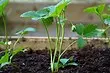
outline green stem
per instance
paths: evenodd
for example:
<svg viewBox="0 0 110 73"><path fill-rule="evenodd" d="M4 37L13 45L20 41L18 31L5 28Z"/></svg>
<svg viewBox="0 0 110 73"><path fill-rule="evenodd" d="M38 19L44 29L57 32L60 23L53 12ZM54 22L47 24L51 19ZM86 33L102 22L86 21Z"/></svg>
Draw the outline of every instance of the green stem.
<svg viewBox="0 0 110 73"><path fill-rule="evenodd" d="M50 50L51 62L51 67L52 73L54 71L53 66L53 64L52 59L53 59L52 55L52 51L51 40L49 34L48 29L43 19L42 20L43 23L47 34L50 47L50 49L48 50Z"/></svg>
<svg viewBox="0 0 110 73"><path fill-rule="evenodd" d="M73 42L68 46L66 48L60 55L59 58L60 60L61 57L68 49L70 47L77 42L75 41Z"/></svg>
<svg viewBox="0 0 110 73"><path fill-rule="evenodd" d="M20 38L18 38L14 44L13 49L15 49L17 43L19 42Z"/></svg>
<svg viewBox="0 0 110 73"><path fill-rule="evenodd" d="M3 11L2 14L4 25L5 32L5 36L6 48L7 50L8 44L8 39L7 28L6 24L5 15Z"/></svg>

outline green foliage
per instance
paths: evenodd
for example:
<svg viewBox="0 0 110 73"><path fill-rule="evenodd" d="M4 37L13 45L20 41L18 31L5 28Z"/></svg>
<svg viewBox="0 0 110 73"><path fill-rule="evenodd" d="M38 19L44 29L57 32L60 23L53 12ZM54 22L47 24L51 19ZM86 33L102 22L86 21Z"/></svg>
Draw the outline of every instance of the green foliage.
<svg viewBox="0 0 110 73"><path fill-rule="evenodd" d="M9 1L10 0L0 0L0 16L4 11L4 10L6 7Z"/></svg>
<svg viewBox="0 0 110 73"><path fill-rule="evenodd" d="M11 63L12 58L18 53L24 50L22 49L24 48L19 47L21 48L14 49L13 51L5 51L5 54L1 57L0 62L0 68L1 68L6 65Z"/></svg>
<svg viewBox="0 0 110 73"><path fill-rule="evenodd" d="M79 48L82 48L87 44L86 40L85 40L81 37L79 37L77 41L77 44Z"/></svg>
<svg viewBox="0 0 110 73"><path fill-rule="evenodd" d="M70 2L72 0L62 0L62 1L57 4L57 5L46 7L38 11L29 11L22 14L21 17L28 17L32 19L33 20L39 20L46 19L52 17L56 17L60 15L65 8Z"/></svg>
<svg viewBox="0 0 110 73"><path fill-rule="evenodd" d="M88 38L93 37L102 37L104 35L105 31L104 29L98 29L96 25L90 24L86 25L85 27L84 24L78 24L75 26L76 25L72 25L72 31L77 33L79 36L78 40L77 41L78 46L79 48L83 48L86 44L87 42L82 38L85 37L90 37Z"/></svg>
<svg viewBox="0 0 110 73"><path fill-rule="evenodd" d="M63 68L67 66L78 66L78 64L74 62L74 61L73 57L68 58L70 59L64 58L60 59L60 63L56 62L54 64L54 69L58 68L57 67L58 65L59 68ZM71 58L72 58L72 59L71 60Z"/></svg>
<svg viewBox="0 0 110 73"><path fill-rule="evenodd" d="M94 6L96 7L91 7L84 9L84 12L91 13L99 15L103 13L105 6L105 4L101 4L103 5Z"/></svg>
<svg viewBox="0 0 110 73"><path fill-rule="evenodd" d="M104 23L108 25L110 25L110 18L108 18L104 20Z"/></svg>

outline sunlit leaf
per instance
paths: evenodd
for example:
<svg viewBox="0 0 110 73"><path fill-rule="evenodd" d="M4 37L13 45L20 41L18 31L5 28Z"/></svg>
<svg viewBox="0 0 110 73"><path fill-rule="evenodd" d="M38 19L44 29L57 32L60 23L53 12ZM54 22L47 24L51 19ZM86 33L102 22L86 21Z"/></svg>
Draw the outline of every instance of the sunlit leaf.
<svg viewBox="0 0 110 73"><path fill-rule="evenodd" d="M84 8L84 12L91 13L99 15L104 11L105 5L103 4L101 5L96 6L92 7L89 7L85 9Z"/></svg>

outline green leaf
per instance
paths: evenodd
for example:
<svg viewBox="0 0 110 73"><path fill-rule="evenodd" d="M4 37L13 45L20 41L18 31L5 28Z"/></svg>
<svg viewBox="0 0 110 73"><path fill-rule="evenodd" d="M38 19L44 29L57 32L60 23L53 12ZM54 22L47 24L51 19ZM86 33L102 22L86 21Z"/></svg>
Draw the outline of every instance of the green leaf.
<svg viewBox="0 0 110 73"><path fill-rule="evenodd" d="M54 20L53 19L53 18L54 17L48 17L50 18L42 19L47 26L53 25L52 24Z"/></svg>
<svg viewBox="0 0 110 73"><path fill-rule="evenodd" d="M39 15L34 11L29 11L24 13L19 17L29 17L27 18L39 17Z"/></svg>
<svg viewBox="0 0 110 73"><path fill-rule="evenodd" d="M0 42L0 45L5 45L5 42Z"/></svg>
<svg viewBox="0 0 110 73"><path fill-rule="evenodd" d="M3 12L7 5L9 1L10 0L0 0L0 14Z"/></svg>
<svg viewBox="0 0 110 73"><path fill-rule="evenodd" d="M73 63L69 63L66 65L70 66L71 65L78 66L78 64L74 62Z"/></svg>
<svg viewBox="0 0 110 73"><path fill-rule="evenodd" d="M82 48L87 44L86 40L85 40L81 37L79 37L77 41L77 44L79 48Z"/></svg>
<svg viewBox="0 0 110 73"><path fill-rule="evenodd" d="M110 18L108 18L104 20L104 23L108 25L110 25Z"/></svg>
<svg viewBox="0 0 110 73"><path fill-rule="evenodd" d="M84 35L88 34L94 31L95 29L96 31L97 26L92 24L89 24L85 26L83 34Z"/></svg>
<svg viewBox="0 0 110 73"><path fill-rule="evenodd" d="M95 30L89 33L84 35L84 37L102 37L104 34L105 30L103 29L95 29Z"/></svg>
<svg viewBox="0 0 110 73"><path fill-rule="evenodd" d="M84 12L91 13L98 14L97 9L96 11L97 7L90 7L85 9L84 8Z"/></svg>
<svg viewBox="0 0 110 73"><path fill-rule="evenodd" d="M84 27L84 25L82 24L77 24L76 27L76 31L79 35L83 35Z"/></svg>
<svg viewBox="0 0 110 73"><path fill-rule="evenodd" d="M69 60L69 59L63 58L64 59L60 59L60 61L64 66Z"/></svg>
<svg viewBox="0 0 110 73"><path fill-rule="evenodd" d="M4 62L6 63L2 63L0 66L0 68L4 67L6 65L10 64L10 62Z"/></svg>
<svg viewBox="0 0 110 73"><path fill-rule="evenodd" d="M25 29L20 31L15 34L19 35L25 35L29 33L30 32L36 32L36 29L31 27L27 27L29 28L25 28Z"/></svg>
<svg viewBox="0 0 110 73"><path fill-rule="evenodd" d="M4 63L9 62L9 55L10 57L9 53L4 53L6 54L2 56L0 60L0 64Z"/></svg>
<svg viewBox="0 0 110 73"><path fill-rule="evenodd" d="M110 15L108 14L102 14L103 19L109 19L110 17Z"/></svg>
<svg viewBox="0 0 110 73"><path fill-rule="evenodd" d="M105 4L102 4L102 5L97 6L97 11L100 15L104 10L105 6Z"/></svg>
<svg viewBox="0 0 110 73"><path fill-rule="evenodd" d="M45 18L45 15L46 17L49 13L49 8L47 7L44 8L38 11L29 11L22 14L21 17L25 17L32 18L32 20L38 20L44 18Z"/></svg>
<svg viewBox="0 0 110 73"><path fill-rule="evenodd" d="M61 13L65 8L71 1L72 0L64 0L60 1L56 6L55 4L55 7L50 8L49 16L47 17L55 17L60 15Z"/></svg>
<svg viewBox="0 0 110 73"><path fill-rule="evenodd" d="M84 9L84 12L96 14L100 15L104 10L105 6L103 3L102 5L94 6L96 7L91 7Z"/></svg>
<svg viewBox="0 0 110 73"><path fill-rule="evenodd" d="M24 48L23 47L19 47L19 48L13 50L12 54L13 56L22 51L23 51Z"/></svg>

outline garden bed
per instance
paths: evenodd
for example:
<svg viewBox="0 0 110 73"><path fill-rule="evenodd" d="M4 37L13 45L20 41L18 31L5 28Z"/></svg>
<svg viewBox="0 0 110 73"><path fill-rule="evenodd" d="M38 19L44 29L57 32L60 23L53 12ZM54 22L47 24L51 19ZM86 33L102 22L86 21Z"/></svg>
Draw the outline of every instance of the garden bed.
<svg viewBox="0 0 110 73"><path fill-rule="evenodd" d="M91 41L90 40L92 39L89 39L88 44L82 49L76 49L76 46L75 45L70 48L63 56L65 58L70 58L68 57L73 56L75 60L76 63L78 63L78 66L68 66L63 69L64 68L60 68L60 69L58 73L110 73L110 49L108 48L108 44L106 44L108 43L101 41L105 39L103 39L97 40L99 39L95 39ZM7 65L0 70L0 73L51 73L51 70L49 69L50 65L50 60L48 48L46 49L47 48L42 49L38 49L41 47L37 47L35 51L34 47L35 48L35 46L33 47L28 47L28 49L29 50L23 53L23 52L18 53L13 59L12 61L12 65ZM32 43L32 42L35 43L34 41L38 41L38 39L42 42L41 46L42 45L44 41L46 45L48 44L45 37L45 41L43 38L33 38L29 39L25 38L25 42L23 38L21 41L22 45L26 45L26 42L29 43L31 40L31 45ZM63 41L67 43L68 43L67 40L68 40L67 38ZM69 43L74 40L73 37L72 39L68 39L70 40ZM16 38L12 39L10 40L16 40L14 39ZM20 43L19 44L20 46ZM64 44L65 46L65 43ZM26 46L25 47L27 48Z"/></svg>

